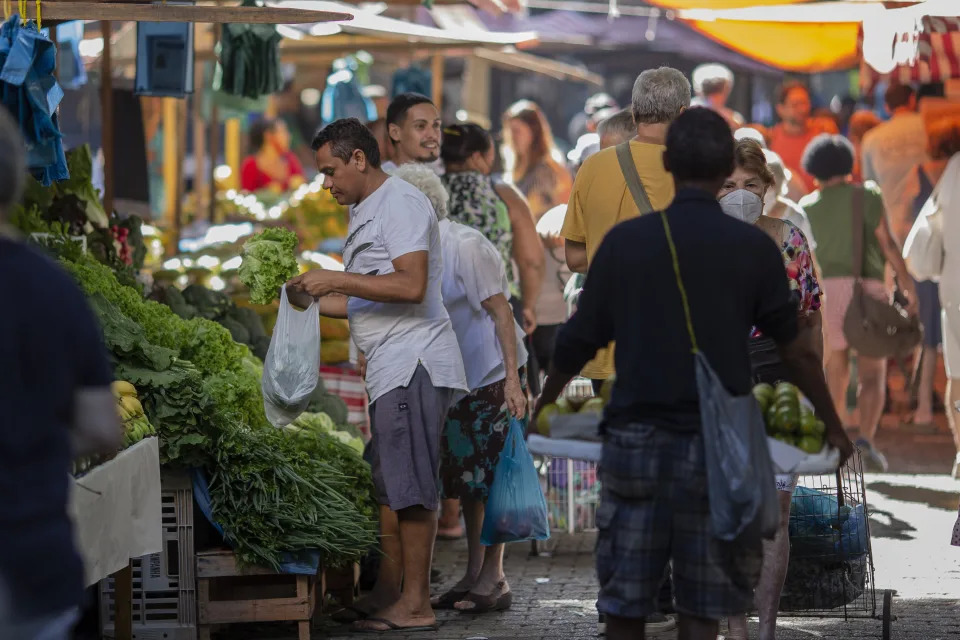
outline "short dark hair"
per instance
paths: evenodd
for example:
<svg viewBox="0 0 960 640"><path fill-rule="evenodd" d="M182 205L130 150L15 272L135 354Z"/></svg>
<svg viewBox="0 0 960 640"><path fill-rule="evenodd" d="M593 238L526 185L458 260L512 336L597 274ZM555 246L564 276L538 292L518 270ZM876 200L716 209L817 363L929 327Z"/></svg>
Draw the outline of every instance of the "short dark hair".
<svg viewBox="0 0 960 640"><path fill-rule="evenodd" d="M443 132L440 156L444 163L462 163L475 153L486 153L491 147L493 143L492 137L486 129L474 123L459 123L445 126Z"/></svg>
<svg viewBox="0 0 960 640"><path fill-rule="evenodd" d="M667 132L665 157L669 170L676 180L699 181L724 179L734 171L734 139L728 123L724 118L711 109L699 107L695 107L686 110L677 117L669 127Z"/></svg>
<svg viewBox="0 0 960 640"><path fill-rule="evenodd" d="M393 99L388 107L386 115L386 123L388 128L392 124L402 125L408 111L415 106L422 104L434 104L429 97L415 93L409 92L398 95Z"/></svg>
<svg viewBox="0 0 960 640"><path fill-rule="evenodd" d="M915 95L915 91L910 85L904 84L891 84L887 89L884 96L886 106L891 111L908 105L911 98Z"/></svg>
<svg viewBox="0 0 960 640"><path fill-rule="evenodd" d="M777 92L777 104L785 104L790 92L796 89L802 89L810 98L810 90L805 84L799 81L794 80L792 81L787 81L780 86Z"/></svg>
<svg viewBox="0 0 960 640"><path fill-rule="evenodd" d="M842 135L820 134L811 140L804 151L801 163L804 170L821 182L834 178L850 175L853 171L855 152L852 143Z"/></svg>
<svg viewBox="0 0 960 640"><path fill-rule="evenodd" d="M254 151L258 150L263 146L266 134L274 129L277 124L277 120L269 118L262 118L255 121L250 125L249 134L249 138L251 146Z"/></svg>
<svg viewBox="0 0 960 640"><path fill-rule="evenodd" d="M374 136L367 127L356 118L347 118L337 120L318 131L312 141L311 146L313 150L317 151L325 145L330 144L331 154L345 162L349 161L354 152L358 149L363 152L368 163L375 168L379 168L381 163L379 144Z"/></svg>

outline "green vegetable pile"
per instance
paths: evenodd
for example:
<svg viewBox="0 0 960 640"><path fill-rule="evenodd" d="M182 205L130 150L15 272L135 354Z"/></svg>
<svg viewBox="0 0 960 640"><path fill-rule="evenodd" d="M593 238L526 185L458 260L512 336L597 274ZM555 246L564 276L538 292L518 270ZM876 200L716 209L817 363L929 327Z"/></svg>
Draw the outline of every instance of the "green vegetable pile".
<svg viewBox="0 0 960 640"><path fill-rule="evenodd" d="M270 426L265 418L260 387L262 365L245 346L234 342L228 330L209 319L198 316L185 321L167 306L144 298L136 289L120 284L110 268L83 254L75 260L60 259L90 298L91 304L100 321L117 377L136 386L143 406L160 437L162 461L167 464L205 468L209 475L213 514L242 561L278 568L283 552L316 548L325 552L324 562L331 565L358 560L376 541L375 507L372 503L369 470L355 449L341 442L340 435L310 431L311 437L298 438ZM307 419L323 423L326 416Z"/></svg>
<svg viewBox="0 0 960 640"><path fill-rule="evenodd" d="M227 330L234 341L248 346L252 353L262 360L266 355L270 340L265 331L262 319L251 309L237 306L230 297L221 292L214 291L198 284L193 284L180 291L175 285L155 286L149 296L153 300L167 305L179 317L186 320L201 318L215 322Z"/></svg>
<svg viewBox="0 0 960 640"><path fill-rule="evenodd" d="M242 252L243 258L238 274L241 282L249 288L251 301L256 304L269 304L277 297L284 283L297 274L299 270L294 252L298 244L297 236L291 231L280 228L271 228L253 236L244 243Z"/></svg>

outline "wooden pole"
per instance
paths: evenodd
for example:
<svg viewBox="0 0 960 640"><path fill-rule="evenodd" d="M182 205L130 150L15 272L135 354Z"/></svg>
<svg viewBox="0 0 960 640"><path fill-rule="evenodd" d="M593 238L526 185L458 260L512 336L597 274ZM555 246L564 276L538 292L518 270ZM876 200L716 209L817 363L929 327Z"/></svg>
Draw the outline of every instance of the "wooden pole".
<svg viewBox="0 0 960 640"><path fill-rule="evenodd" d="M240 188L241 141L241 124L239 119L235 118L230 118L225 122L224 145L225 161L231 170L231 174L229 182L230 186L237 189Z"/></svg>
<svg viewBox="0 0 960 640"><path fill-rule="evenodd" d="M105 211L109 215L113 212L114 190L114 140L113 117L112 67L111 58L111 39L112 29L110 21L102 21L99 26L103 36L104 46L101 59L101 143L104 160L104 186L103 203Z"/></svg>
<svg viewBox="0 0 960 640"><path fill-rule="evenodd" d="M194 71L194 92L191 98L191 104L193 135L193 154L195 162L194 173L193 194L196 214L199 219L207 192L206 185L208 177L208 173L206 168L208 152L207 145L207 129L201 109L204 63L196 61Z"/></svg>
<svg viewBox="0 0 960 640"><path fill-rule="evenodd" d="M183 225L183 207L185 182L184 173L184 157L186 148L187 122L186 104L185 100L176 100L177 116L177 127L176 131L178 151L176 155L176 182L174 212L174 223L171 244L175 251L179 251L178 247Z"/></svg>
<svg viewBox="0 0 960 640"><path fill-rule="evenodd" d="M175 219L175 205L177 185L177 162L176 158L178 154L177 135L177 99L165 97L161 98L163 111L162 119L163 153L164 198L166 223L168 229L173 230L176 224ZM166 248L170 252L170 245Z"/></svg>
<svg viewBox="0 0 960 640"><path fill-rule="evenodd" d="M208 189L208 219L211 224L216 223L216 195L217 191L215 173L221 148L221 142L219 114L219 108L215 101L211 100L212 106L210 117L210 138L209 142L210 158ZM213 38L214 42L219 42L222 31L222 25L214 25Z"/></svg>
<svg viewBox="0 0 960 640"><path fill-rule="evenodd" d="M128 562L127 566L114 573L114 602L115 606L114 629L114 640L132 640L133 636L132 621L132 596L133 580L132 567Z"/></svg>
<svg viewBox="0 0 960 640"><path fill-rule="evenodd" d="M432 99L434 104L441 113L443 108L444 61L444 55L438 53L433 56L431 62L432 88Z"/></svg>

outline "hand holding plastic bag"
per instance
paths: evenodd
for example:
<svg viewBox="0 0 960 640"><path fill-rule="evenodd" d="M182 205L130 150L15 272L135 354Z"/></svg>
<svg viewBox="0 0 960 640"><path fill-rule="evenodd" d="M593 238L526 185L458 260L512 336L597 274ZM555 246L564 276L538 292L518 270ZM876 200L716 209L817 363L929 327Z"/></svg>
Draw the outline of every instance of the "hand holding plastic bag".
<svg viewBox="0 0 960 640"><path fill-rule="evenodd" d="M488 546L501 543L548 539L550 534L547 516L547 507L533 459L526 446L523 426L520 421L512 418L507 439L494 473L494 479L486 505L481 540L482 544Z"/></svg>
<svg viewBox="0 0 960 640"><path fill-rule="evenodd" d="M316 300L304 311L298 311L290 305L284 285L280 298L280 308L264 364L261 385L266 416L275 427L283 427L297 418L306 408L319 380L320 350L319 309Z"/></svg>

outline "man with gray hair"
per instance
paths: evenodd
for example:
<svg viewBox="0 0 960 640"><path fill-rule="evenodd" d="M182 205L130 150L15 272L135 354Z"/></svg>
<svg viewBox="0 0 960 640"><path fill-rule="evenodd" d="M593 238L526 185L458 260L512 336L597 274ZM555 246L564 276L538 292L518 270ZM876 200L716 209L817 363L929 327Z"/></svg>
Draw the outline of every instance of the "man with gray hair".
<svg viewBox="0 0 960 640"><path fill-rule="evenodd" d="M629 141L636 133L636 125L630 108L619 111L609 111L600 122L597 129L599 137L599 150L605 149Z"/></svg>
<svg viewBox="0 0 960 640"><path fill-rule="evenodd" d="M78 617L84 589L83 563L74 543L72 524L67 512L70 479L68 475L72 458L118 450L122 432L110 387L113 377L99 325L79 287L55 261L22 241L12 229L2 226L10 208L19 201L27 171L25 144L14 121L5 109L0 109L0 274L0 297L11 302L0 316L0 412L0 495L5 496L0 518L0 638L67 640Z"/></svg>
<svg viewBox="0 0 960 640"><path fill-rule="evenodd" d="M682 72L668 66L643 71L636 80L633 88L630 112L634 126L632 139L601 151L587 158L576 177L561 234L565 239L565 255L568 268L577 273L586 273L589 264L607 232L619 223L633 217L666 208L674 199L674 181L662 164L668 126L691 104L691 85ZM582 376L592 379L596 393L604 381L614 375L612 342L610 347L598 351L596 357L583 368ZM622 156L631 157L651 208L647 211L640 211L629 191L621 166ZM646 619L646 632L651 633L672 629L676 623L672 619L660 614Z"/></svg>

